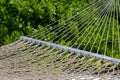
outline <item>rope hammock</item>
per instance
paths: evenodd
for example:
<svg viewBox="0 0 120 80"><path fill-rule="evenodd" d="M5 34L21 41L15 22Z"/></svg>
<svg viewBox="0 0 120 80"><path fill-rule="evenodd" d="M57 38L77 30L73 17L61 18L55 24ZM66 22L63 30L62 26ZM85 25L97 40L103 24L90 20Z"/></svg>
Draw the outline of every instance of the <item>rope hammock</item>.
<svg viewBox="0 0 120 80"><path fill-rule="evenodd" d="M119 0L108 0L104 1L102 0L98 0L98 1L94 3L88 7L81 11L77 12L77 14L73 15L73 17L67 20L63 23L53 23L53 24L46 27L40 27L40 30L29 36L27 37L31 37L36 39L53 43L67 46L78 49L86 51L104 55L104 56L108 56L116 58L120 58L120 54L119 56L120 50L120 35L119 28L120 30L119 21L119 13L120 11L119 2L120 4Z"/></svg>
<svg viewBox="0 0 120 80"><path fill-rule="evenodd" d="M70 73L82 73L86 75L91 75L101 77L106 80L110 77L112 76L111 80L120 78L120 30L120 21L120 0L97 0L83 10L77 10L73 16L73 17L69 19L64 22L56 22L45 27L40 26L40 30L37 31L25 37L26 36L21 36L19 40L9 45L5 46L5 48L8 50L4 50L4 47L0 47L0 64L2 64L0 68L9 72L9 70L13 71L15 74L20 72L23 71L21 75L29 73L33 73L46 74L53 72L53 73L58 74L63 72ZM79 79L78 75L74 80L78 79L79 80ZM43 79L47 80L46 78ZM15 71L17 70L18 72ZM68 78L71 79L73 78Z"/></svg>

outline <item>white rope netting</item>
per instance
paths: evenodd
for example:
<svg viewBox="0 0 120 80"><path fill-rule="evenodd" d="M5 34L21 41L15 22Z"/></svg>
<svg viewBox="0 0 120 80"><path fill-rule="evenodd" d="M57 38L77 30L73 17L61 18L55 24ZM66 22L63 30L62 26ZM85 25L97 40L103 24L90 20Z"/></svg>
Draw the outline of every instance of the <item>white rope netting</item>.
<svg viewBox="0 0 120 80"><path fill-rule="evenodd" d="M33 76L38 79L45 80L78 80L82 80L82 77L90 78L91 76L94 78L99 78L107 80L118 80L120 75L120 30L120 23L119 25L120 16L119 18L120 12L120 1L118 0L97 0L87 7L85 9L76 11L73 15L73 17L69 19L64 22L56 22L45 27L39 26L40 30L37 31L32 34L31 34L26 37L21 37L21 39L9 45L4 46L0 48L0 72L2 76L7 76L8 74L12 74L16 76L22 76L29 75ZM64 78L62 78L64 74L65 75ZM87 79L90 80L92 79Z"/></svg>

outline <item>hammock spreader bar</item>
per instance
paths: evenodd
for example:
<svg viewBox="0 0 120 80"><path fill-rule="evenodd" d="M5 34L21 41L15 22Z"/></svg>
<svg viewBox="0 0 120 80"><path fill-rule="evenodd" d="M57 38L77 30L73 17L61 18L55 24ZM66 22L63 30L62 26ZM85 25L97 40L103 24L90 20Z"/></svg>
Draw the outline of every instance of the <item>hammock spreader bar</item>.
<svg viewBox="0 0 120 80"><path fill-rule="evenodd" d="M84 56L96 57L98 59L102 59L107 61L111 61L115 63L120 63L120 59L112 58L113 57L104 56L99 54L86 51L73 48L69 47L56 44L48 42L35 39L24 36L21 36L20 39L23 40L27 41L32 42L39 45L46 45L46 46L55 48L59 49L73 53L85 55Z"/></svg>

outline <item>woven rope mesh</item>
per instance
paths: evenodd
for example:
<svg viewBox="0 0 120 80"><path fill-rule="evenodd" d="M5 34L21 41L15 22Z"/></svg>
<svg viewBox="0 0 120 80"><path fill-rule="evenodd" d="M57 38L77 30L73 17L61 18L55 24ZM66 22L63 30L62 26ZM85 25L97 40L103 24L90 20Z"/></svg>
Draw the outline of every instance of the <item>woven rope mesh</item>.
<svg viewBox="0 0 120 80"><path fill-rule="evenodd" d="M61 22L56 22L45 27L43 27L39 26L40 30L37 31L27 36L33 39L47 42L47 44L42 43L38 43L33 41L21 39L11 44L1 47L0 48L0 75L10 78L13 77L16 79L25 80L23 79L44 80L93 80L97 79L98 80L102 79L107 80L118 80L120 75L120 62L119 64L120 54L120 34L119 30L120 28L119 24L120 6L120 1L118 0L97 0L84 9L76 11L72 18L69 19L64 22L60 21ZM112 61L107 58L92 57L83 53L76 54L76 52L72 52L66 49L61 49L58 47L50 46L46 45L50 43L56 44L58 45L65 46L70 48L92 53L92 55L96 54L106 56L118 60L118 62L116 62Z"/></svg>

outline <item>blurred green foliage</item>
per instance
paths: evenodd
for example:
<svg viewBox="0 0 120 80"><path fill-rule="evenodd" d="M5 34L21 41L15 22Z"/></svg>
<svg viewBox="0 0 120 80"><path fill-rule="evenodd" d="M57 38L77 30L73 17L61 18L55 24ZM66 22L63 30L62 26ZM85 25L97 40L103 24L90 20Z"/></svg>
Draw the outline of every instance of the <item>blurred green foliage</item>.
<svg viewBox="0 0 120 80"><path fill-rule="evenodd" d="M20 36L24 35L28 35L34 32L36 32L35 35L33 33L32 37L34 37L34 36L43 40L54 42L56 42L58 39L60 44L65 45L71 46L74 44L73 48L74 47L80 46L79 48L79 49L83 49L87 44L87 46L85 50L90 50L93 52L97 52L98 49L100 54L104 54L106 46L106 39L109 27L105 28L105 30L104 34L107 34L104 36L102 36L103 29L102 28L100 32L98 28L96 31L96 27L100 24L104 23L106 21L101 22L99 21L101 18L102 17L97 17L101 15L100 11L95 17L95 14L91 16L91 11L86 11L76 17L81 18L77 21L68 22L69 24L67 27L67 29L71 32L68 32L68 34L64 34L65 33L62 31L52 31L52 29L56 24L51 25L48 30L48 27L44 27L50 24L55 22L59 25L60 23L60 26L58 26L56 27L64 28L67 22L66 23L66 19L71 18L74 14L73 12L82 8L93 1L95 0L0 0L0 46L3 45L8 44L18 39L19 39ZM106 51L105 55L112 56L119 58L120 58L119 52L118 49L118 27L120 31L120 26L119 24L117 29L117 22L116 17L111 17L110 19L114 21L114 31L114 49L112 53L112 49L112 33L109 33L108 38L108 42ZM109 23L110 24L109 26L111 27L109 31L111 32L113 31L112 29L113 23L111 23L107 22L107 27ZM88 25L92 19L95 21L99 20L98 21L100 22L94 22L93 24L89 25ZM97 9L98 11L98 7L96 7L92 9L92 12L96 12ZM88 21L83 18L82 18L79 16L86 17L90 16L89 17ZM80 32L82 29L82 27L85 27L86 25L86 29L81 33ZM119 19L118 21L120 24L120 15L118 15ZM104 24L100 27L104 28L106 25ZM83 40L86 36L88 34L89 32L89 34L85 40ZM50 31L49 35L45 32ZM101 6L103 4L104 0L101 2ZM111 54L114 53L116 53L113 55ZM113 9L113 13L115 12ZM61 35L59 34L63 34L65 35ZM74 36L74 40L72 40L73 38ZM104 6L101 7L105 7L105 4ZM96 34L97 35L92 35L94 34ZM84 24L84 25L82 24L83 22ZM58 37L57 37L58 35L60 36ZM82 42L81 46L80 44ZM109 16L104 16L107 17ZM38 32L36 31L39 30ZM80 34L78 35L79 32ZM42 37L45 36L44 38ZM78 25L79 23L79 27ZM97 41L96 39L97 37ZM66 42L65 40L66 38ZM102 38L102 42L101 40Z"/></svg>
<svg viewBox="0 0 120 80"><path fill-rule="evenodd" d="M45 26L52 23L56 21L64 21L66 19L71 17L74 11L86 5L91 1L89 0L0 0L0 46L3 45L10 43L20 38L18 37L22 35L27 35L31 33L37 29L39 29L39 26Z"/></svg>

